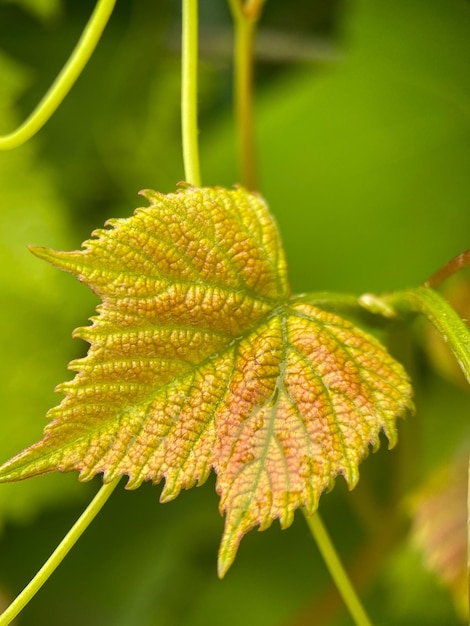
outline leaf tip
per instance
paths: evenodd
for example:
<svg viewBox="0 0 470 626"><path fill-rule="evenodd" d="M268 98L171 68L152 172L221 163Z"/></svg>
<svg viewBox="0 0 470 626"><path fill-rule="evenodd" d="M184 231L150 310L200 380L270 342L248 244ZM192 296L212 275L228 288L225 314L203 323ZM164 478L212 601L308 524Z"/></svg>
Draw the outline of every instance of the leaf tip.
<svg viewBox="0 0 470 626"><path fill-rule="evenodd" d="M143 197L151 203L155 201L157 199L163 198L164 196L165 195L157 191L150 189L143 189L138 192L138 195Z"/></svg>
<svg viewBox="0 0 470 626"><path fill-rule="evenodd" d="M179 181L176 186L180 189L195 189L196 187L196 186L186 181Z"/></svg>
<svg viewBox="0 0 470 626"><path fill-rule="evenodd" d="M70 252L58 251L51 248L40 246L28 246L28 249L38 258L47 262L55 267L59 268L59 269L77 274L76 263L76 259L82 252Z"/></svg>
<svg viewBox="0 0 470 626"><path fill-rule="evenodd" d="M223 579L229 569L233 563L235 559L236 553L236 548L235 551L222 550L222 544L219 553L217 567L217 574L219 579Z"/></svg>
<svg viewBox="0 0 470 626"><path fill-rule="evenodd" d="M51 262L50 259L52 250L46 247L42 246L35 246L29 245L31 246L28 246L29 251L35 256L41 259L46 261Z"/></svg>
<svg viewBox="0 0 470 626"><path fill-rule="evenodd" d="M48 472L55 468L49 466L48 459L37 458L35 455L36 451L41 448L41 442L34 444L8 460L0 466L0 483L5 483L16 482L28 478L40 475Z"/></svg>
<svg viewBox="0 0 470 626"><path fill-rule="evenodd" d="M351 465L345 474L345 478L348 488L350 491L354 489L359 481L360 476L359 469L357 465Z"/></svg>
<svg viewBox="0 0 470 626"><path fill-rule="evenodd" d="M389 429L386 431L386 435L388 440L388 449L390 450L394 448L397 444L398 440L398 434L396 428L391 428L393 429Z"/></svg>
<svg viewBox="0 0 470 626"><path fill-rule="evenodd" d="M237 553L241 540L247 529L243 528L240 528L240 524L234 524L229 515L226 519L224 531L219 549L217 567L218 576L221 580L224 577L236 558Z"/></svg>
<svg viewBox="0 0 470 626"><path fill-rule="evenodd" d="M180 486L176 483L172 483L170 484L167 480L163 488L159 499L162 504L167 503L174 500L178 496L180 492Z"/></svg>

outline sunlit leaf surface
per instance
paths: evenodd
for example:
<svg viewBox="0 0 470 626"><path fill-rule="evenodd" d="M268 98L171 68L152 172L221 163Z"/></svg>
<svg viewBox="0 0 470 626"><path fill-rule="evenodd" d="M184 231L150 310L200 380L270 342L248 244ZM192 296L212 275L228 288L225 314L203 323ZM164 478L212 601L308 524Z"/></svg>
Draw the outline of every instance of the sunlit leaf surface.
<svg viewBox="0 0 470 626"><path fill-rule="evenodd" d="M217 489L226 524L219 556L219 573L223 575L233 560L242 535L255 526L266 529L276 517L284 528L292 522L295 509L301 506L313 513L323 490L332 486L335 476L342 474L351 488L358 481L358 465L371 445L376 449L382 429L393 446L396 439L395 418L410 405L411 389L403 369L375 339L342 318L299 299L290 297L284 256L274 221L260 198L241 189L188 188L166 196L149 190L143 193L151 206L137 210L132 218L112 220L77 252L58 252L37 247L35 254L74 274L93 289L103 302L90 327L78 329L74 335L91 343L88 355L69 366L78 373L73 380L58 387L66 398L51 412L44 438L0 468L0 481L16 480L52 470L78 470L83 481L103 472L106 482L122 474L129 477L128 488L136 488L145 480L166 482L160 498L165 502L177 496L180 490L204 482L213 467L217 474Z"/></svg>

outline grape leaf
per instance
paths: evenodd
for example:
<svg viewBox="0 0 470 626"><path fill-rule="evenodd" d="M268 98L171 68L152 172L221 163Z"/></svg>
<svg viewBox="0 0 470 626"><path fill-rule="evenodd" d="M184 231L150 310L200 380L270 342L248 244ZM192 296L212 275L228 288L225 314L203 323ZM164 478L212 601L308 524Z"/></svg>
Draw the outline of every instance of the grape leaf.
<svg viewBox="0 0 470 626"><path fill-rule="evenodd" d="M468 620L467 520L468 468L468 455L460 454L452 462L436 471L428 481L414 497L412 504L413 521L411 535L414 542L420 549L428 569L434 572L452 593L457 610Z"/></svg>
<svg viewBox="0 0 470 626"><path fill-rule="evenodd" d="M127 488L137 488L144 480L165 481L161 501L174 499L181 489L204 483L213 467L216 472L221 512L227 515L219 557L219 573L223 576L234 559L241 537L254 526L265 530L276 517L287 528L300 505L313 514L322 491L332 487L335 476L342 473L351 488L358 481L358 465L371 445L377 449L382 429L392 446L396 440L395 418L410 406L411 391L407 375L376 340L346 320L300 299L290 297L285 260L277 229L262 199L242 189L187 188L166 196L152 191L142 192L151 205L137 210L132 218L109 220L109 229L97 230L81 251L59 252L42 248L33 249L36 255L71 273L90 286L103 301L91 325L74 333L91 344L87 356L69 364L77 373L73 381L58 386L66 396L59 406L51 410L43 439L0 467L0 481L16 480L52 470L78 470L82 481L102 472L107 482L122 474L129 477Z"/></svg>

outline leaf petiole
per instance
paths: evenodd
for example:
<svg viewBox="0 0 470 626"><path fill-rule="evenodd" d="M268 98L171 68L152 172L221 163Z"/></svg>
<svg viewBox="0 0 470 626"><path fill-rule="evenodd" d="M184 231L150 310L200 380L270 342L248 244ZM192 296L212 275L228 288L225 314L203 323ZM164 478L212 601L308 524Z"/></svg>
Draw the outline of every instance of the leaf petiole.
<svg viewBox="0 0 470 626"><path fill-rule="evenodd" d="M396 315L406 315L418 313L424 315L435 328L448 345L469 383L470 383L470 329L449 303L435 290L427 286L421 286L416 288L384 295L376 299L383 302L384 306L393 310ZM360 299L363 301L364 296Z"/></svg>
<svg viewBox="0 0 470 626"><path fill-rule="evenodd" d="M371 626L371 623L340 560L332 542L318 513L309 516L304 509L304 515L309 528L334 582L354 622L358 626Z"/></svg>
<svg viewBox="0 0 470 626"><path fill-rule="evenodd" d="M363 308L357 296L350 294L323 291L321 292L313 292L296 295L292 298L293 301L298 302L305 302L321 308L325 308L337 311L356 313L357 314L363 312Z"/></svg>
<svg viewBox="0 0 470 626"><path fill-rule="evenodd" d="M116 487L120 479L120 477L111 482L102 486L91 502L40 570L36 574L30 582L16 598L12 603L0 616L0 626L8 626L13 620L35 595L59 565L104 505Z"/></svg>
<svg viewBox="0 0 470 626"><path fill-rule="evenodd" d="M31 114L16 130L6 136L0 136L0 150L9 150L20 146L37 133L45 124L55 112L75 83L89 60L97 45L114 8L116 0L99 0L74 50L61 71L45 95Z"/></svg>

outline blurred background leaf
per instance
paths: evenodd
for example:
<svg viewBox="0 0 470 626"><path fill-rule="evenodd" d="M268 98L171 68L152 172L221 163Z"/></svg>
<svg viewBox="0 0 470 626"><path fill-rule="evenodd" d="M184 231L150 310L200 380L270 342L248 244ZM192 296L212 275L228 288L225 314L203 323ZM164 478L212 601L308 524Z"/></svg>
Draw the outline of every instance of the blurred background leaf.
<svg viewBox="0 0 470 626"><path fill-rule="evenodd" d="M81 306L82 316L88 310L79 302L63 279L36 262L25 246L36 240L47 240L54 246L66 241L67 210L55 188L53 172L47 164L38 161L34 147L26 146L20 150L9 154L0 154L1 207L0 216L0 248L1 252L0 277L2 300L0 311L0 337L3 358L0 363L1 392L0 397L1 428L0 452L3 459L16 454L21 446L36 439L45 424L44 415L54 398L53 389L60 376L68 376L64 366L75 350L71 340L61 341L60 332L65 337L70 334L70 325L77 321L74 308ZM30 517L38 507L55 502L68 501L81 493L74 481L51 475L37 484L8 485L0 494L0 528L9 517L20 521ZM16 120L10 104L16 92L24 87L25 73L22 68L4 56L0 54L0 73L4 81L0 98L3 119L12 127ZM64 298L69 300L68 306L63 306Z"/></svg>
<svg viewBox="0 0 470 626"><path fill-rule="evenodd" d="M62 4L61 0L1 0L0 4L10 4L19 7L33 16L45 22L55 19L61 12Z"/></svg>
<svg viewBox="0 0 470 626"><path fill-rule="evenodd" d="M451 257L469 247L470 150L470 4L465 0L319 0L269 1L259 28L256 113L262 189L281 227L294 290L382 291L420 283ZM86 345L70 338L72 328L85 324L96 303L81 284L34 259L25 246L32 244L73 250L110 216L128 216L141 202L136 191L149 186L168 193L183 176L179 123L179 44L180 8L177 0L120 2L91 63L53 119L28 146L0 155L0 277L2 286L0 388L2 461L41 437L47 409L57 403L54 385L70 377L65 364L86 351ZM186 626L232 624L293 626L350 624L302 520L284 533L275 525L266 533L247 535L234 568L222 583L216 577L216 555L222 527L212 482L163 506L157 503L160 489L145 485L134 493L117 492L76 548L18 621L19 626L77 624ZM414 377L418 414L400 425L399 444L394 451L381 450L362 465L359 487L349 494L340 478L334 492L322 498L321 511L343 558L350 564L373 621L396 625L459 625L450 597L427 572L406 538L409 523L403 501L437 466L449 460L469 433L467 391L439 377L409 333L396 330L391 345ZM0 132L8 132L31 111L67 58L94 6L93 0L0 2ZM12 598L38 568L71 525L98 484L78 485L75 475L57 475L5 486L0 491L0 595ZM226 2L207 0L201 3L201 59L200 132L204 184L232 184L237 181L231 106L231 26Z"/></svg>
<svg viewBox="0 0 470 626"><path fill-rule="evenodd" d="M428 482L413 499L412 506L413 523L412 534L414 541L423 554L426 565L452 593L456 606L464 619L468 620L467 526L468 521L467 506L468 482L468 448L465 454L460 453L451 463L437 470Z"/></svg>
<svg viewBox="0 0 470 626"><path fill-rule="evenodd" d="M342 60L331 67L295 66L260 91L257 104L259 152L262 171L261 187L281 225L294 290L332 289L381 291L421 283L436 268L467 247L470 224L469 198L470 81L468 66L470 55L470 6L462 0L398 0L392 3L373 0L359 0L349 5L343 20ZM211 138L202 142L208 181L230 184L235 180L231 146L221 128L212 131Z"/></svg>

